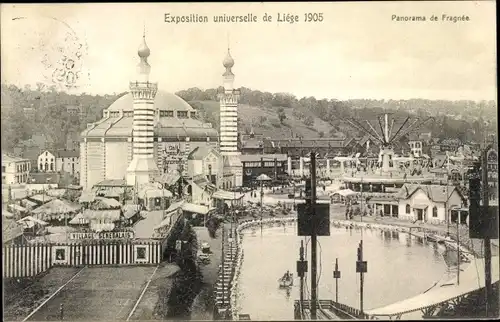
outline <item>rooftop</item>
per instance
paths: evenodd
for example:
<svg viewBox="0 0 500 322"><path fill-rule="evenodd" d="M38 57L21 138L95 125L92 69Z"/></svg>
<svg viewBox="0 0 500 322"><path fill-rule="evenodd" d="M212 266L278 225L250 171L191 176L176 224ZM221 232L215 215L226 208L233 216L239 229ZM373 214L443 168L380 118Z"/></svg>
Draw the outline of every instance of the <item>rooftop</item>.
<svg viewBox="0 0 500 322"><path fill-rule="evenodd" d="M276 158L277 161L286 161L288 158L286 154L241 154L240 157L241 162L260 162L262 157L264 162L269 161L267 162L272 161Z"/></svg>
<svg viewBox="0 0 500 322"><path fill-rule="evenodd" d="M10 155L2 153L2 163L6 163L17 162L29 161L30 160L26 159Z"/></svg>
<svg viewBox="0 0 500 322"><path fill-rule="evenodd" d="M198 146L200 147L196 147L193 151L192 150L188 157L189 160L202 160L212 152L217 156L219 156L219 154L216 149L213 148L208 146Z"/></svg>
<svg viewBox="0 0 500 322"><path fill-rule="evenodd" d="M195 111L188 103L178 96L174 94L167 92L159 90L156 95L154 102L154 106L161 111L171 110L180 111ZM107 111L133 111L133 98L130 92L120 97L107 108Z"/></svg>

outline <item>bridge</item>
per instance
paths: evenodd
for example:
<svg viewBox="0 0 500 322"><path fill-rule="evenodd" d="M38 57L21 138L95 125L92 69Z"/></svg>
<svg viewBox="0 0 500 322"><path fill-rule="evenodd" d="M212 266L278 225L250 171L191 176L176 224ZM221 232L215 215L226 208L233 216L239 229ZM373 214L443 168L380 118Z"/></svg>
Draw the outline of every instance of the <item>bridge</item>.
<svg viewBox="0 0 500 322"><path fill-rule="evenodd" d="M420 310L427 317L433 316L440 309L448 307L450 303L455 304L471 295L476 293L485 287L485 278L484 259L477 258L472 260L466 269L460 275L460 284L456 285L456 278L438 287L436 287L414 297L407 299L379 308L367 310L363 312L371 318L375 318L379 317L392 319L393 318L400 319L402 315ZM495 255L492 259L491 273L492 271L492 284L499 282L499 257Z"/></svg>

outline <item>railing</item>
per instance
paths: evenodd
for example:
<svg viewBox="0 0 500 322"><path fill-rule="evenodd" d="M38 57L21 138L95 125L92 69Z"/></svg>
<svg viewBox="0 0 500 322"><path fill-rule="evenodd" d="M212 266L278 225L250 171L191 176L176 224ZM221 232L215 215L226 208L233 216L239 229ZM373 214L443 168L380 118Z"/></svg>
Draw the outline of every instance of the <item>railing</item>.
<svg viewBox="0 0 500 322"><path fill-rule="evenodd" d="M319 300L317 305L319 309L327 309L335 313L339 318L344 319L369 319L368 315L363 313L358 309L330 300ZM311 305L310 301L305 301L304 300L302 304L299 300L295 300L294 307L296 316L300 311L300 317L305 317L305 314L304 310L310 310Z"/></svg>
<svg viewBox="0 0 500 322"><path fill-rule="evenodd" d="M358 309L349 306L344 304L338 303L334 301L329 301L330 303L330 310L332 310L336 312L340 317L351 319L369 319L368 315L363 313ZM341 316L341 315L345 315L346 316Z"/></svg>

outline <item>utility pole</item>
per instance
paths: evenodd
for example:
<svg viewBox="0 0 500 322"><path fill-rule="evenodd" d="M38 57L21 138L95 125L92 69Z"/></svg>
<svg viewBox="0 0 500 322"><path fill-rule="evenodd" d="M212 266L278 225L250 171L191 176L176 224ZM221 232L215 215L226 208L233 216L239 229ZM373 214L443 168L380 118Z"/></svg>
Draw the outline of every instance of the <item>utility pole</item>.
<svg viewBox="0 0 500 322"><path fill-rule="evenodd" d="M363 240L361 240L358 247L357 252L356 272L361 274L360 275L360 311L362 315L363 313L363 303L364 281L364 275L367 271L367 262L363 260Z"/></svg>
<svg viewBox="0 0 500 322"><path fill-rule="evenodd" d="M221 282L222 288L222 306L224 309L225 305L225 260L224 247L225 237L225 233L224 224L223 222L222 229L222 235L221 240L222 244L221 248L222 264L222 284Z"/></svg>
<svg viewBox="0 0 500 322"><path fill-rule="evenodd" d="M274 158L274 180L277 181L277 173L278 171L277 168L278 170L277 165L277 158Z"/></svg>
<svg viewBox="0 0 500 322"><path fill-rule="evenodd" d="M460 264L461 260L460 247L460 232L459 228L460 211L458 211L457 226L457 259L458 257L457 264L457 285L460 285Z"/></svg>
<svg viewBox="0 0 500 322"><path fill-rule="evenodd" d="M262 223L263 217L263 180L261 180L260 183L261 187L260 196L260 212L261 218L260 222L261 234L262 237L263 229L263 221ZM261 157L261 174L265 173L264 172L264 164L263 157Z"/></svg>
<svg viewBox="0 0 500 322"><path fill-rule="evenodd" d="M333 273L333 277L335 278L336 282L335 281L336 289L335 297L336 299L336 303L338 303L338 279L341 278L341 273L338 268L338 258L336 258L335 265L335 269Z"/></svg>
<svg viewBox="0 0 500 322"><path fill-rule="evenodd" d="M310 169L311 177L310 206L312 231L311 238L311 303L310 310L311 308L311 319L316 321L317 317L317 248L317 230L315 210L316 202L316 156L314 152L310 152Z"/></svg>
<svg viewBox="0 0 500 322"><path fill-rule="evenodd" d="M490 302L492 297L491 270L491 241L489 232L487 232L484 239L484 248L485 270L486 308L486 315L487 317L493 312L490 312L491 308ZM483 218L489 218L489 214L488 175L488 163L487 159L488 153L490 146L486 146L482 154L481 164L482 170L482 199L483 203L482 208L482 214Z"/></svg>
<svg viewBox="0 0 500 322"><path fill-rule="evenodd" d="M301 306L303 305L304 297L304 280L305 274L307 271L307 264L308 264L304 257L304 247L303 240L301 240L301 243L299 255L299 261L297 261L297 273L300 278L300 295L299 293Z"/></svg>

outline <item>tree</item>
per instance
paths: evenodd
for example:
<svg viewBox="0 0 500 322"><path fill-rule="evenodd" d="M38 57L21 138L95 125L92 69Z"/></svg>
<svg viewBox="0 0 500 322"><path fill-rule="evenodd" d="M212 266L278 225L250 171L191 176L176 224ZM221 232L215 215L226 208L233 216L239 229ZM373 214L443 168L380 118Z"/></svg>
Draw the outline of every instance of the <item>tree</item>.
<svg viewBox="0 0 500 322"><path fill-rule="evenodd" d="M284 108L283 107L279 107L277 113L278 111L278 118L280 122L280 123L282 126L285 119L286 119L286 115L284 111Z"/></svg>
<svg viewBox="0 0 500 322"><path fill-rule="evenodd" d="M312 127L314 124L314 118L310 115L306 117L303 121L304 125L309 126L307 127Z"/></svg>

